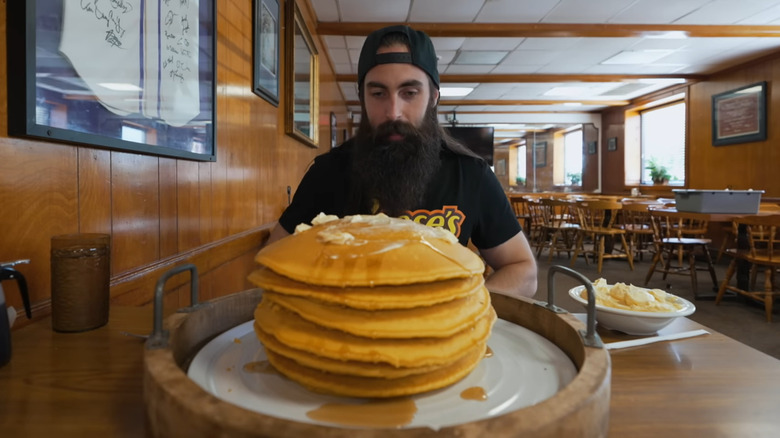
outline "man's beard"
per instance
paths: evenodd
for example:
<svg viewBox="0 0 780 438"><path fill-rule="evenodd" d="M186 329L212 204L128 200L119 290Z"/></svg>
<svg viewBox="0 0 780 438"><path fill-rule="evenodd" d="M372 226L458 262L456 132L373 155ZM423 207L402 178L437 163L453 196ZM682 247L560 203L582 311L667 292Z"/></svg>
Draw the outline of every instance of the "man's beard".
<svg viewBox="0 0 780 438"><path fill-rule="evenodd" d="M422 200L428 185L440 165L441 134L434 109L428 108L419 129L409 123L400 121L386 122L373 130L367 122L361 126L356 136L352 171L354 188L360 190L371 208L375 200L378 204L379 210L390 216L397 216L415 208ZM389 141L392 134L400 134L403 138L399 141Z"/></svg>

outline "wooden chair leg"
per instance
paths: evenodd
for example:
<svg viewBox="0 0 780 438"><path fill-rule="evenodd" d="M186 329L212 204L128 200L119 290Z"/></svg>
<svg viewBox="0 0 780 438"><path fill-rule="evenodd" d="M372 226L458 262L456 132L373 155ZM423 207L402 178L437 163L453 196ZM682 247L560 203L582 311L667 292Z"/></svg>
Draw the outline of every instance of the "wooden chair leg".
<svg viewBox="0 0 780 438"><path fill-rule="evenodd" d="M655 253L652 262L651 260L651 265L646 276L644 285L645 284L646 286L649 282L655 270L655 268L657 264L661 258L661 252L660 250Z"/></svg>
<svg viewBox="0 0 780 438"><path fill-rule="evenodd" d="M710 253L706 245L703 248L708 270L712 280L713 284L713 289L716 289L718 287L718 283L716 274L712 259Z"/></svg>
<svg viewBox="0 0 780 438"><path fill-rule="evenodd" d="M666 259L664 259L663 270L663 275L661 279L666 280L668 275L672 268L671 261L674 256L674 248L675 247L671 246L667 248L668 252ZM678 249L678 259L680 259L680 253ZM683 264L679 264L680 268Z"/></svg>
<svg viewBox="0 0 780 438"><path fill-rule="evenodd" d="M598 251L597 274L601 274L602 270L604 253L605 247L605 236L602 235L598 237ZM595 243L594 241L594 245L595 247Z"/></svg>
<svg viewBox="0 0 780 438"><path fill-rule="evenodd" d="M729 282L734 274L736 270L737 259L736 258L732 260L727 269L726 276L721 284L715 299L715 304L718 305L722 299L727 287Z"/></svg>
<svg viewBox="0 0 780 438"><path fill-rule="evenodd" d="M575 244L574 253L572 257L570 262L570 266L573 267L576 262L578 256L580 252L580 248L582 247L582 239L583 241L582 233L578 233L577 240ZM587 257L586 259L586 265L587 263Z"/></svg>
<svg viewBox="0 0 780 438"><path fill-rule="evenodd" d="M690 251L688 256L689 260L689 272L691 276L692 291L694 296L694 298L698 298L698 288L697 273L695 255L694 251Z"/></svg>
<svg viewBox="0 0 780 438"><path fill-rule="evenodd" d="M764 298L765 310L767 322L772 322L773 300L773 287L772 280L773 270L770 266L765 269L765 274L764 289L765 293Z"/></svg>
<svg viewBox="0 0 780 438"><path fill-rule="evenodd" d="M627 243L624 235L620 235L623 247L625 251L626 249L627 258L630 268L631 272L632 271L634 270L633 257L633 252L632 248L627 246Z"/></svg>

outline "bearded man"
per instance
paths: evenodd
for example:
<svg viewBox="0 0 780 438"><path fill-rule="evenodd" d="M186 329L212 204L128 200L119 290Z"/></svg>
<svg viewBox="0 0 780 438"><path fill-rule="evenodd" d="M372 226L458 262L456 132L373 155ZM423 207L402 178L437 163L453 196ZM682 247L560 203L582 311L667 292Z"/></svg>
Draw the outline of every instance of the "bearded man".
<svg viewBox="0 0 780 438"><path fill-rule="evenodd" d="M531 296L536 292L537 270L533 254L499 182L484 160L448 136L438 123L439 78L436 55L430 38L424 33L405 26L390 26L376 31L368 36L361 51L358 68L358 84L363 116L356 136L328 153L318 156L303 178L292 201L271 233L269 243L291 234L299 223L308 223L320 212L338 216L383 213L446 229L454 233L463 245L473 244L493 271L484 284L490 291L513 296Z"/></svg>

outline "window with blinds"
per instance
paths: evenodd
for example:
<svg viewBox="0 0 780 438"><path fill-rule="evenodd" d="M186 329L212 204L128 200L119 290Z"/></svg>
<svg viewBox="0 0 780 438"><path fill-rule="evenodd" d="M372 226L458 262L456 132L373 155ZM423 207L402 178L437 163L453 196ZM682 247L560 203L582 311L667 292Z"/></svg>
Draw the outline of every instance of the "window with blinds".
<svg viewBox="0 0 780 438"><path fill-rule="evenodd" d="M673 103L644 110L640 113L641 125L641 184L653 184L648 167L651 163L666 168L669 175L669 185L685 185L685 147L686 113L684 102L678 101Z"/></svg>
<svg viewBox="0 0 780 438"><path fill-rule="evenodd" d="M583 133L582 129L578 129L564 133L564 180L563 184L570 185L581 185L583 162Z"/></svg>

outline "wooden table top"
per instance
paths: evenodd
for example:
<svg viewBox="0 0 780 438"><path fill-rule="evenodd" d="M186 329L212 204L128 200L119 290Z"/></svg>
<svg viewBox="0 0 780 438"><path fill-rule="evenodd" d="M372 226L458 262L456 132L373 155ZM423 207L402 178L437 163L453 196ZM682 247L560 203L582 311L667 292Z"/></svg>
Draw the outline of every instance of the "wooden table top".
<svg viewBox="0 0 780 438"><path fill-rule="evenodd" d="M619 437L665 436L706 437L751 437L776 436L780 426L780 361L749 347L686 318L682 318L663 330L662 334L705 328L710 335L611 351L612 368L610 426L610 436ZM0 432L7 437L134 437L147 436L143 398L142 340L122 334L123 331L148 334L152 327L152 309L148 307L112 307L108 325L85 333L66 334L53 332L48 318L13 332L13 352L11 362L0 370ZM609 342L634 338L614 332L600 331L603 341Z"/></svg>

